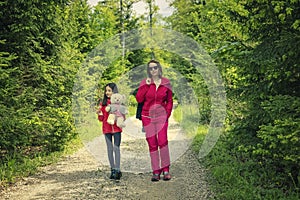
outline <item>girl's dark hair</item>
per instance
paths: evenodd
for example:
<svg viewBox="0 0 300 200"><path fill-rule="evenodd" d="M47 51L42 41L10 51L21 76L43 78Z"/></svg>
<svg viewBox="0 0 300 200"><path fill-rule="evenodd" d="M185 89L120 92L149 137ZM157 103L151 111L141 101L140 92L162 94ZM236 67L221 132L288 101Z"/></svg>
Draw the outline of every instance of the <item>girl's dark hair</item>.
<svg viewBox="0 0 300 200"><path fill-rule="evenodd" d="M107 101L108 97L106 95L106 88L107 86L111 88L113 93L118 93L118 89L116 84L114 83L109 83L105 85L104 90L104 95L102 103L103 106L106 106L107 105Z"/></svg>
<svg viewBox="0 0 300 200"><path fill-rule="evenodd" d="M162 68L159 62L155 60L150 60L147 64L147 73L148 77L150 77L151 79L152 76L149 69L149 65L150 63L154 63L158 66L159 74L160 79L162 76Z"/></svg>

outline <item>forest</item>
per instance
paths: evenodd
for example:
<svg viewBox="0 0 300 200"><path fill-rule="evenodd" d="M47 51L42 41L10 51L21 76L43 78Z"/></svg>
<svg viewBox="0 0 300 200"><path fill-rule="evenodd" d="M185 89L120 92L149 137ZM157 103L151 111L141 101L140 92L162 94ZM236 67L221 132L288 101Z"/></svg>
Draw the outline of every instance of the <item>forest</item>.
<svg viewBox="0 0 300 200"><path fill-rule="evenodd" d="M196 98L192 101L186 88L179 84L175 84L176 92L174 98L182 110L193 101L198 101L197 116L188 115L183 119L196 124L219 127L223 129L213 149L203 158L198 159L203 162L213 178L212 185L219 199L299 199L300 140L300 0L259 0L255 1L221 0L172 0L168 1L174 10L170 16L165 17L158 13L159 8L153 0L143 0L147 7L147 12L141 16L134 12L133 5L141 0L104 0L92 7L87 0L0 0L0 6L0 179L0 187L6 187L21 177L33 174L39 166L45 165L49 162L46 158L58 152L65 151L69 144L79 138L79 129L88 124L89 117L103 96L103 86L109 82L122 82L125 74L127 78L123 88L130 96L128 104L134 116L136 104L133 94L138 82L131 81L145 76L140 70L151 58L159 60L166 69L166 76L176 83L182 83L177 76L185 80L194 93ZM195 153L199 153L205 137L199 134L195 136L193 146ZM198 55L195 49L203 52ZM186 93L183 98L181 92ZM216 118L213 113L218 113Z"/></svg>

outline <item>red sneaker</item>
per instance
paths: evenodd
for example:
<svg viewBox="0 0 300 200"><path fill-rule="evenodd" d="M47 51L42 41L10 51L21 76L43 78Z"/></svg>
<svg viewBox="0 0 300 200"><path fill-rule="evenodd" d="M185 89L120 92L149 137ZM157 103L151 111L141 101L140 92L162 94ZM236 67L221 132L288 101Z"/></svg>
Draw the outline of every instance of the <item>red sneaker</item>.
<svg viewBox="0 0 300 200"><path fill-rule="evenodd" d="M166 181L170 180L171 178L171 176L169 172L164 172L163 175L163 180Z"/></svg>
<svg viewBox="0 0 300 200"><path fill-rule="evenodd" d="M153 174L151 180L153 182L159 181L160 179L160 175L158 174Z"/></svg>

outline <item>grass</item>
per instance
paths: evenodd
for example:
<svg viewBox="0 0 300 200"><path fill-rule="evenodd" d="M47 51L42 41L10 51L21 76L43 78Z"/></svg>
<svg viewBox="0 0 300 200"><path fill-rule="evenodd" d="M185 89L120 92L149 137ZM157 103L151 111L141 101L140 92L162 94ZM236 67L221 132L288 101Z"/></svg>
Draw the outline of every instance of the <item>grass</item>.
<svg viewBox="0 0 300 200"><path fill-rule="evenodd" d="M128 115L125 117L129 117L137 115L136 114L136 107L138 106L135 105L133 106L128 106Z"/></svg>
<svg viewBox="0 0 300 200"><path fill-rule="evenodd" d="M78 125L77 127L79 134L80 138L84 143L87 142L91 141L102 134L102 123L98 121L96 113L90 112L86 117L85 119L86 123L84 124ZM136 108L135 106L128 106L128 113L126 116L126 118L128 118L132 116L135 116Z"/></svg>
<svg viewBox="0 0 300 200"><path fill-rule="evenodd" d="M97 118L97 114L95 113L90 112L86 117L85 119L86 123L81 124L77 124L76 127L79 134L80 139L85 143L86 142L92 141L94 138L100 136L102 133L102 126L101 122L99 122Z"/></svg>
<svg viewBox="0 0 300 200"><path fill-rule="evenodd" d="M61 157L72 154L82 147L84 147L79 137L77 137L68 143L63 151L59 152L54 152L48 155L37 155L33 158L29 158L22 155L16 154L7 159L8 161L0 165L0 189L14 183L18 180L24 177L34 174L38 171L40 167L55 163L59 161Z"/></svg>
<svg viewBox="0 0 300 200"><path fill-rule="evenodd" d="M210 184L216 199L229 200L275 200L296 200L300 199L300 195L295 191L284 191L278 188L272 186L272 181L272 177L268 177L266 170L267 170L249 158L243 161L236 158L231 151L226 148L226 138L223 134L219 139L217 143L209 154L201 160L201 161L209 171L209 176L211 177L209 180ZM199 125L197 128L197 132L193 140L192 147L193 150L197 155L207 133L208 129L208 125ZM179 107L174 110L173 114L176 121L182 122L183 118L182 111L184 108ZM184 126L189 126L189 123L183 123Z"/></svg>
<svg viewBox="0 0 300 200"><path fill-rule="evenodd" d="M266 181L272 184L271 178L273 177L268 177L266 171L267 169L262 168L259 164L250 159L242 162L233 156L232 153L224 148L224 140L220 139L215 148L208 156L204 158L204 162L206 166L209 170L214 180L211 185L216 194L218 199L241 199L250 200L255 199L272 200L276 199L289 200L299 200L299 194L295 192L287 191L282 191L281 189L273 187L270 185L266 185Z"/></svg>
<svg viewBox="0 0 300 200"><path fill-rule="evenodd" d="M63 157L67 155L73 154L75 152L79 149L83 147L83 142L90 141L94 138L102 134L102 128L101 124L97 119L97 115L91 112L86 121L90 122L89 123L81 126L78 131L80 133L79 136L68 143L65 148L63 152L54 152L48 155L43 154L37 155L33 158L29 158L19 154L15 154L8 158L6 158L7 162L0 164L0 189L14 183L23 177L26 177L34 174L38 171L40 167L56 163ZM129 113L126 117L135 116L136 108L135 106L128 106Z"/></svg>
<svg viewBox="0 0 300 200"><path fill-rule="evenodd" d="M193 138L197 135L199 134L203 135L203 125L199 126L199 121L200 117L198 112L197 111L198 109L191 105L183 105L185 106L178 105L173 111L173 116L175 120L175 121L179 122L180 125L187 135L188 137Z"/></svg>
<svg viewBox="0 0 300 200"><path fill-rule="evenodd" d="M210 154L201 160L209 171L211 176L210 183L212 189L215 195L216 199L229 200L244 200L274 200L299 200L299 193L292 191L283 191L277 188L264 184L267 182L272 183L271 177L266 176L266 170L250 159L248 159L242 162L235 157L229 150L225 148L226 144L226 140L225 136L221 136ZM9 159L7 163L0 165L0 188L16 182L20 178L36 173L40 167L58 162L63 156L72 154L82 147L83 147L82 138L77 137L66 145L64 152L55 152L48 155L39 155L32 159L27 158L20 155L15 155ZM198 125L192 145L192 148L197 154L207 133L208 127L207 125ZM192 118L181 112L186 109L178 106L173 113L175 120L179 122L183 122L184 117L190 119L181 124L181 125L192 133L195 130L190 128L193 124ZM101 127L99 123L90 129L94 130L88 138L101 134ZM135 114L135 107L131 107L129 112L131 116ZM90 115L91 119L95 121L95 116ZM186 108L190 109L188 113L192 115L191 108Z"/></svg>

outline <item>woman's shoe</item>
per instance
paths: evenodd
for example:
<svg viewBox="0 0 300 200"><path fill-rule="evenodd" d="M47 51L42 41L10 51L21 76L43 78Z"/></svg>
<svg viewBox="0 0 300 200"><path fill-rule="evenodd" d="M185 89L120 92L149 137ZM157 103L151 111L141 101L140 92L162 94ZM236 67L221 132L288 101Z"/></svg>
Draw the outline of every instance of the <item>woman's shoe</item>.
<svg viewBox="0 0 300 200"><path fill-rule="evenodd" d="M160 174L153 174L151 180L153 182L159 181L160 179Z"/></svg>
<svg viewBox="0 0 300 200"><path fill-rule="evenodd" d="M109 178L111 179L115 179L116 173L115 169L111 169L111 174Z"/></svg>
<svg viewBox="0 0 300 200"><path fill-rule="evenodd" d="M169 172L164 172L163 175L163 180L166 181L170 180L171 178L171 176Z"/></svg>

